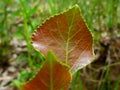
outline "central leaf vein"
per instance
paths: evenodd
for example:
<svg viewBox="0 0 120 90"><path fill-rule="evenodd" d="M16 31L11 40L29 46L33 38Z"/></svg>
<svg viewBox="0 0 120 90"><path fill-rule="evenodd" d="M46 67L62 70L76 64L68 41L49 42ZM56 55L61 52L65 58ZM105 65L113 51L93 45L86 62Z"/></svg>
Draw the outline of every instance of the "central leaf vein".
<svg viewBox="0 0 120 90"><path fill-rule="evenodd" d="M53 63L51 59L50 62L50 90L53 90Z"/></svg>
<svg viewBox="0 0 120 90"><path fill-rule="evenodd" d="M68 35L66 43L66 61L65 59L66 63L67 64L68 64L68 60L69 48L70 36L71 31L73 26L74 21L76 12L77 11L75 7L75 11L73 16L71 22L70 26L68 30ZM70 18L70 17L69 16L69 18Z"/></svg>

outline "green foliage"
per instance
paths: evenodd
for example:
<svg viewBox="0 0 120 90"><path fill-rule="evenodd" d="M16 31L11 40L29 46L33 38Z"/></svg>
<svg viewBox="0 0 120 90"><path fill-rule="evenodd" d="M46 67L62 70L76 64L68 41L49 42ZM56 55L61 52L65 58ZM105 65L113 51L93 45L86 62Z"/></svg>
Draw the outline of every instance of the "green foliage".
<svg viewBox="0 0 120 90"><path fill-rule="evenodd" d="M30 72L23 70L25 71L22 71L16 81L15 79L11 84L11 86L17 86L17 88L19 88L20 90L20 88L24 81L25 82L28 80L30 80L28 79L32 77L36 74L34 72Z"/></svg>
<svg viewBox="0 0 120 90"><path fill-rule="evenodd" d="M80 71L81 70L77 71L73 77L71 90L78 90L79 87L79 90L84 90L83 83L82 85L82 80L80 75ZM76 83L79 82L79 84Z"/></svg>

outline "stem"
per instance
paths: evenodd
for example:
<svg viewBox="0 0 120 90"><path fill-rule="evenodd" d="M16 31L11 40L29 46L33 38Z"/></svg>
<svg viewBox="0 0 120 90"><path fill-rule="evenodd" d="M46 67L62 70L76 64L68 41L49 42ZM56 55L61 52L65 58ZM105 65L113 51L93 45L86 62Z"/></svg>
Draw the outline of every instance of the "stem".
<svg viewBox="0 0 120 90"><path fill-rule="evenodd" d="M100 19L101 13L101 9L100 11L101 7L101 2L102 1L98 0L98 21L99 31L102 32L101 25L101 17Z"/></svg>
<svg viewBox="0 0 120 90"><path fill-rule="evenodd" d="M21 0L20 1L20 2L22 9L23 14L22 17L23 15L24 28L24 32L25 32L24 36L25 40L26 40L28 53L27 52L28 56L28 63L32 71L33 67L33 63L31 59L31 43L29 37L28 27L27 22L27 13L24 2ZM32 24L31 23L31 25L32 25Z"/></svg>

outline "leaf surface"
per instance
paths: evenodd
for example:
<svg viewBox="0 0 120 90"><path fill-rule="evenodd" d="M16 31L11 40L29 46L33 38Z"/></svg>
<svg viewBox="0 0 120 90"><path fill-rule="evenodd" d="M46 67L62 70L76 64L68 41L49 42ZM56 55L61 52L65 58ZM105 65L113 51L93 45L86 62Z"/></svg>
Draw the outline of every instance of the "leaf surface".
<svg viewBox="0 0 120 90"><path fill-rule="evenodd" d="M71 75L69 71L69 67L65 65L64 64L57 61L55 56L54 55L51 51L49 51L44 64L39 72L35 77L36 78L34 78L26 84L22 86L22 90L60 90L61 88L65 88L71 80ZM65 90L67 89L63 89L61 90Z"/></svg>
<svg viewBox="0 0 120 90"><path fill-rule="evenodd" d="M38 27L36 31L33 35L32 42L33 40L33 45L35 49L41 51L45 56L49 50L53 50L53 51L58 58L63 62L71 66L71 72L74 72L79 69L85 66L91 62L93 57L92 42L92 36L89 31L87 26L81 14L79 7L76 5L67 11L53 17L52 17L49 19L39 27Z"/></svg>

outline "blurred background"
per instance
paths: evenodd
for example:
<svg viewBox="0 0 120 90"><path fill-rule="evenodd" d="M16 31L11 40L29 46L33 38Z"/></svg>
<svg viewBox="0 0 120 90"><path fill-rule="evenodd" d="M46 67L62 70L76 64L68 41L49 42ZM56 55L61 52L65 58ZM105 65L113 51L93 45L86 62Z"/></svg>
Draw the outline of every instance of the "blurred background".
<svg viewBox="0 0 120 90"><path fill-rule="evenodd" d="M120 0L0 0L0 90L18 90L19 87L21 83L26 81L31 77L38 71L41 66L41 64L43 61L43 57L36 51L35 51L31 45L31 39L33 31L45 20L49 17L64 11L69 8L76 4L80 5L81 11L93 35L94 39L94 51L96 56L94 61L91 64L84 68L78 71L73 77L69 90L120 90ZM34 70L34 72L31 71Z"/></svg>

